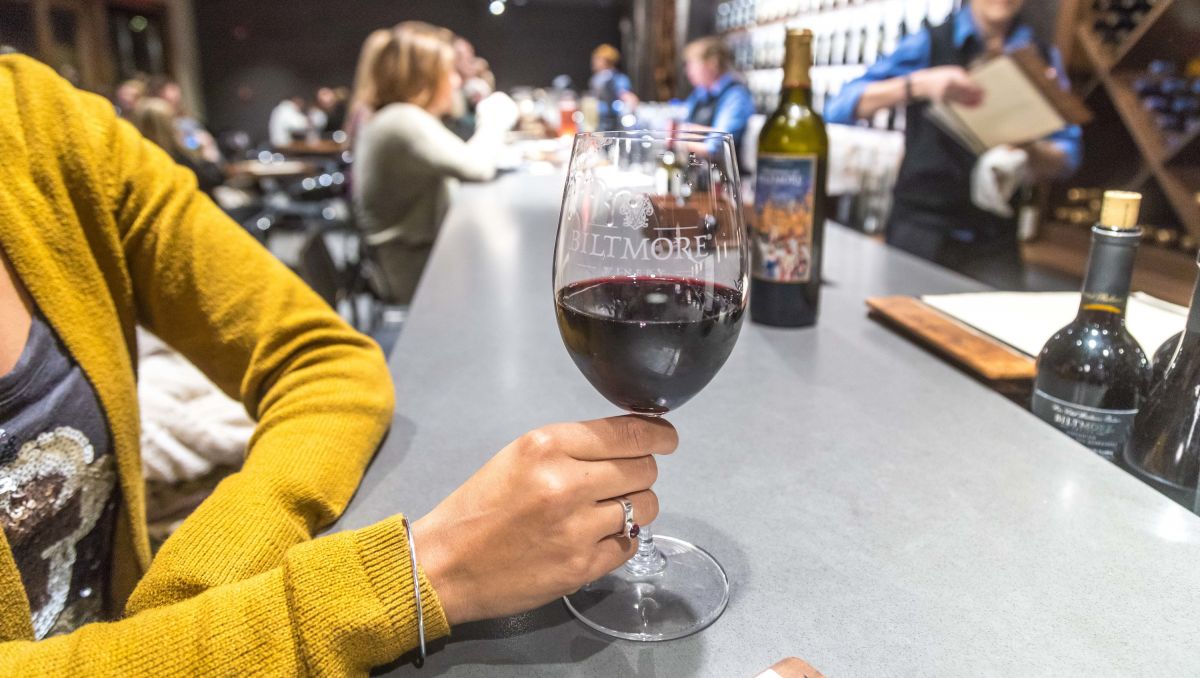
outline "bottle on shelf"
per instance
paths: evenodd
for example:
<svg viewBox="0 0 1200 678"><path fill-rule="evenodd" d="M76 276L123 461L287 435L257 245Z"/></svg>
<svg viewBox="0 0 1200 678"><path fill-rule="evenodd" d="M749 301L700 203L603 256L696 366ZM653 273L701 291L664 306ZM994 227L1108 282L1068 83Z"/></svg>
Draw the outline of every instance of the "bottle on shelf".
<svg viewBox="0 0 1200 678"><path fill-rule="evenodd" d="M1132 89L1158 128L1166 134L1187 134L1200 129L1200 79L1193 81L1178 75L1177 64L1164 60L1155 60L1150 63L1146 72L1139 75L1132 80Z"/></svg>
<svg viewBox="0 0 1200 678"><path fill-rule="evenodd" d="M830 41L830 53L826 64L837 66L843 65L846 52L846 41L847 33L839 30L835 30Z"/></svg>
<svg viewBox="0 0 1200 678"><path fill-rule="evenodd" d="M1173 228L1156 228L1154 231L1154 239L1157 245L1166 248L1173 248L1179 238L1179 232Z"/></svg>
<svg viewBox="0 0 1200 678"><path fill-rule="evenodd" d="M1102 42L1112 46L1118 45L1126 39L1145 18L1154 4L1145 0L1096 0L1092 3L1093 17L1093 29Z"/></svg>
<svg viewBox="0 0 1200 678"><path fill-rule="evenodd" d="M864 65L869 66L874 64L878 59L884 55L887 41L887 29L886 20L881 20L872 33L869 48L866 53Z"/></svg>
<svg viewBox="0 0 1200 678"><path fill-rule="evenodd" d="M1189 234L1184 234L1179 237L1177 244L1177 248L1181 251L1191 256L1195 257L1200 249L1200 240Z"/></svg>
<svg viewBox="0 0 1200 678"><path fill-rule="evenodd" d="M1144 398L1150 377L1150 365L1142 349L1125 327L1125 313L1135 255L1141 236L1137 221L1141 198L1137 193L1110 191L1105 193L1100 220L1092 229L1092 245L1077 318L1049 338L1038 357L1031 410L1039 417L1108 460L1119 460L1131 433L1134 419Z"/></svg>
<svg viewBox="0 0 1200 678"><path fill-rule="evenodd" d="M819 302L822 247L826 209L826 176L828 156L828 140L823 120L813 109L810 69L812 61L812 32L793 29L786 34L785 67L780 103L764 125L759 139L752 238L751 319L757 322L777 326L807 326L816 323Z"/></svg>
<svg viewBox="0 0 1200 678"><path fill-rule="evenodd" d="M1200 279L1198 279L1193 294L1185 331L1169 339L1156 353L1155 379L1146 402L1136 416L1132 441L1124 452L1124 462L1133 474L1191 510L1197 510L1197 482L1200 477L1200 361Z"/></svg>

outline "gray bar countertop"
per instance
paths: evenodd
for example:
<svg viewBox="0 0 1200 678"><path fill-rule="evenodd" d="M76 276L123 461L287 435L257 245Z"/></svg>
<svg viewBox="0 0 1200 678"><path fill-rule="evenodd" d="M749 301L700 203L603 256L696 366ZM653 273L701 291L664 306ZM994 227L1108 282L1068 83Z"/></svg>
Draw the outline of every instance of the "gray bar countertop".
<svg viewBox="0 0 1200 678"><path fill-rule="evenodd" d="M611 640L574 621L560 601L512 619L462 625L419 673L407 664L393 668L398 674L472 676L752 676L786 655L801 656L832 678L899 676L1199 676L1200 660L1200 520L985 387L867 317L863 299L873 295L978 291L981 286L839 227L829 227L821 318L816 329L780 330L747 323L730 360L706 390L669 418L680 431L680 451L660 461L661 513L654 531L695 542L725 566L733 587L727 611L713 626L691 637L659 644ZM619 414L580 375L561 344L553 313L551 265L562 177L515 174L486 185L465 186L445 225L390 364L399 400L391 432L337 529L358 528L398 512L422 516L502 447L525 431L547 423Z"/></svg>

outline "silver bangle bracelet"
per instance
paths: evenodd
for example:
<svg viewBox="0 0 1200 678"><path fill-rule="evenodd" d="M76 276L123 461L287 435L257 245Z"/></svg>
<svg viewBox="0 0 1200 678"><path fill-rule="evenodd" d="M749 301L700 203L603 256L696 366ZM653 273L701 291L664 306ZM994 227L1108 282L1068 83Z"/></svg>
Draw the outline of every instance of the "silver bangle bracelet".
<svg viewBox="0 0 1200 678"><path fill-rule="evenodd" d="M419 574L416 555L415 544L413 538L412 530L407 517L402 517L402 522L405 527L412 570L412 576L418 622L419 657L413 664L418 668L422 667L426 658L426 650L424 622L420 588Z"/></svg>

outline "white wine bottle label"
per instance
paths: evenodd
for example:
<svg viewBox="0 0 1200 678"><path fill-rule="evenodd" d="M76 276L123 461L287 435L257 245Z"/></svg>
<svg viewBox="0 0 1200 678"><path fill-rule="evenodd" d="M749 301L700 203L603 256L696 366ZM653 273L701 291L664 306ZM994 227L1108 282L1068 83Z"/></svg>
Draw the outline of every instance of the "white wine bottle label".
<svg viewBox="0 0 1200 678"><path fill-rule="evenodd" d="M1138 409L1112 410L1081 406L1049 395L1039 389L1035 389L1032 400L1032 410L1035 415L1107 459L1112 460L1123 450L1130 437Z"/></svg>
<svg viewBox="0 0 1200 678"><path fill-rule="evenodd" d="M817 155L762 154L758 157L755 193L755 217L753 225L752 274L756 279L781 283L807 283L812 277L814 255L813 246L815 214L815 187L817 171Z"/></svg>

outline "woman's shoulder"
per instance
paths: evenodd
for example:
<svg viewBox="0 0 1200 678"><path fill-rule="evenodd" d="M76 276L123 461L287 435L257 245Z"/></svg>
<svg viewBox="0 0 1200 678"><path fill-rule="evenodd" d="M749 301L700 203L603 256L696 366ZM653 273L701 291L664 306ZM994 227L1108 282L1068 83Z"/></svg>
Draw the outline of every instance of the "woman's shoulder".
<svg viewBox="0 0 1200 678"><path fill-rule="evenodd" d="M405 131L414 131L430 124L441 124L439 120L422 108L416 105L407 103L393 103L385 106L374 113L367 124L367 129L380 129L384 128Z"/></svg>

